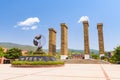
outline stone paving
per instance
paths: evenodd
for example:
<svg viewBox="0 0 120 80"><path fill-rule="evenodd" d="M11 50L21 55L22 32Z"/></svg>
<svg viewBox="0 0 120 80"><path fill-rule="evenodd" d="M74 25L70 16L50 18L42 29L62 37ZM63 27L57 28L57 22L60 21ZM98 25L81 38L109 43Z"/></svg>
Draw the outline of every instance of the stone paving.
<svg viewBox="0 0 120 80"><path fill-rule="evenodd" d="M0 64L0 80L120 80L120 65L108 64L65 64L65 66L61 67L44 68L14 68L10 66L12 65L8 64Z"/></svg>

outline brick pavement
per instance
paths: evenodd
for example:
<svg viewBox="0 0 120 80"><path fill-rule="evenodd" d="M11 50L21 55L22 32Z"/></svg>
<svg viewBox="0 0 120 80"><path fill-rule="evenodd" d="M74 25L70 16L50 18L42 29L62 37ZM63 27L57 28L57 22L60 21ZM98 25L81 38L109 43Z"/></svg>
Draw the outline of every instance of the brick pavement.
<svg viewBox="0 0 120 80"><path fill-rule="evenodd" d="M64 64L66 65L62 67L48 68L14 68L10 66L12 65L8 64L0 64L0 80L120 80L120 75L119 77L120 71L120 65L106 64Z"/></svg>

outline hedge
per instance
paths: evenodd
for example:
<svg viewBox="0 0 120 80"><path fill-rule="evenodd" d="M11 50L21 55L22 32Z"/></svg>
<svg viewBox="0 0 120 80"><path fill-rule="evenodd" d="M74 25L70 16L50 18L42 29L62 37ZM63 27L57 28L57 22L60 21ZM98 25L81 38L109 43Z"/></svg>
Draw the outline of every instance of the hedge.
<svg viewBox="0 0 120 80"><path fill-rule="evenodd" d="M44 61L31 61L33 62L27 61L14 61L10 64L15 65L60 65L58 64L63 65L64 65L64 61L46 61L48 62Z"/></svg>

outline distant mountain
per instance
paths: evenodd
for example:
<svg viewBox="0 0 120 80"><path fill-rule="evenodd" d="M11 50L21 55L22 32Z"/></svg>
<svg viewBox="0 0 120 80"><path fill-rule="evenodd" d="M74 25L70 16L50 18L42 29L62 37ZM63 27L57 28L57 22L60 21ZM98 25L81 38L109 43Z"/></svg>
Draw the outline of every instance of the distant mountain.
<svg viewBox="0 0 120 80"><path fill-rule="evenodd" d="M18 48L22 50L34 50L32 51L36 50L36 47L28 45L23 45L14 43L4 42L0 42L0 46L3 47L10 49L13 48Z"/></svg>
<svg viewBox="0 0 120 80"><path fill-rule="evenodd" d="M98 54L99 54L99 50L91 49L90 48L90 52L92 52Z"/></svg>
<svg viewBox="0 0 120 80"><path fill-rule="evenodd" d="M81 53L84 53L84 50L72 49L68 49L69 52L74 54L75 53L79 53L77 54ZM89 51L94 53L99 54L99 51L94 49L89 49L91 50ZM59 53L60 53L60 49L57 49L56 52ZM48 50L49 49L45 49L46 53Z"/></svg>
<svg viewBox="0 0 120 80"><path fill-rule="evenodd" d="M74 53L84 53L84 50L71 49L69 49L69 52ZM99 51L94 49L90 49L90 53L91 52L98 54L99 54Z"/></svg>
<svg viewBox="0 0 120 80"><path fill-rule="evenodd" d="M83 53L85 51L83 50L73 49L69 49L69 51L75 53L73 52L78 52Z"/></svg>
<svg viewBox="0 0 120 80"><path fill-rule="evenodd" d="M35 51L37 47L28 45L23 45L14 43L4 42L0 42L0 46L3 47L10 49L13 48L18 48L22 50L31 50ZM68 49L69 52L74 53L84 53L84 50L70 49ZM94 49L90 49L90 52L93 52L97 54L99 53L99 51ZM59 53L60 51L60 49L57 49L56 52ZM48 49L44 49L45 52L48 52Z"/></svg>

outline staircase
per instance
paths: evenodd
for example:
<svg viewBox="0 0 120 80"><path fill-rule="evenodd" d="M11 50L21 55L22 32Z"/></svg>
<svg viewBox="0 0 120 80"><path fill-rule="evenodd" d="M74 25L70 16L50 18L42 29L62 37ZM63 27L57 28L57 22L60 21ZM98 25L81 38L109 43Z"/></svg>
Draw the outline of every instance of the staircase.
<svg viewBox="0 0 120 80"><path fill-rule="evenodd" d="M65 60L65 63L68 64L109 64L109 62L101 60L88 59L69 59Z"/></svg>

